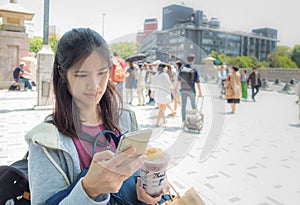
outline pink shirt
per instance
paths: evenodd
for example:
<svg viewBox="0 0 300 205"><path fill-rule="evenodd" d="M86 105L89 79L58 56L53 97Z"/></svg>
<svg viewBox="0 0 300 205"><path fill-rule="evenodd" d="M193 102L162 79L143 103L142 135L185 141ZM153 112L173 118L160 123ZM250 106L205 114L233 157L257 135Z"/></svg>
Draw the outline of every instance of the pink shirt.
<svg viewBox="0 0 300 205"><path fill-rule="evenodd" d="M93 144L79 138L72 138L73 141L77 150L78 155L79 157L81 170L85 169L87 167L91 164L92 158L92 154ZM97 126L89 126L83 125L82 130L86 133L93 137L94 137L100 132L104 130L105 130L105 125L101 124ZM116 148L116 146L113 140L111 138L109 146L112 151L115 152ZM96 151L97 152L107 151L107 147L102 147L98 145L97 144ZM100 141L105 144L106 144L106 139L103 135L99 137L99 141Z"/></svg>

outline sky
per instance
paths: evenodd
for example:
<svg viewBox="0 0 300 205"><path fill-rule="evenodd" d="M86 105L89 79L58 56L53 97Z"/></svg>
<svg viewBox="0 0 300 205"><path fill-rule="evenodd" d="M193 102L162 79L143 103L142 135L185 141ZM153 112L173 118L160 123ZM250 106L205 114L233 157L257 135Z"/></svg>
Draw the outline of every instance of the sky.
<svg viewBox="0 0 300 205"><path fill-rule="evenodd" d="M123 36L135 33L143 30L144 18L157 18L159 23L158 28L161 29L162 25L162 8L172 4L180 4L184 3L185 6L191 7L197 10L202 10L208 18L217 17L221 23L221 29L236 31L249 32L255 28L259 28L270 27L278 30L279 45L288 46L292 48L297 44L300 45L300 27L298 21L300 18L300 13L298 10L300 7L300 1L290 0L281 1L277 0L195 0L102 0L75 0L50 0L50 17L49 24L57 26L57 30L60 35L75 27L89 27L95 30L101 34L104 32L104 38L108 42L113 41ZM19 4L28 10L35 13L33 20L35 32L35 36L43 36L43 8L44 10L43 0L18 0ZM0 6L9 2L9 0L0 0ZM103 30L103 15L104 13L104 31Z"/></svg>

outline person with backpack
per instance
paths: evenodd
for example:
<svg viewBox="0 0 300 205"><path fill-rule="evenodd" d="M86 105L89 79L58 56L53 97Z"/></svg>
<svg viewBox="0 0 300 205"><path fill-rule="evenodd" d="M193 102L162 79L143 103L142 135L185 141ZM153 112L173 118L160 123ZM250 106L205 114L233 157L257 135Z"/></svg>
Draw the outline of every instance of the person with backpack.
<svg viewBox="0 0 300 205"><path fill-rule="evenodd" d="M193 109L196 109L196 90L195 85L197 85L198 93L198 97L203 97L200 85L200 78L199 73L194 69L193 64L195 60L195 54L191 54L187 56L187 64L186 64L180 68L177 81L178 81L177 85L175 89L175 91L180 84L181 103L182 105L181 109L182 115L182 121L183 125L186 119L186 112L187 98L189 98Z"/></svg>
<svg viewBox="0 0 300 205"><path fill-rule="evenodd" d="M113 83L116 84L118 90L121 96L123 97L124 83L126 68L126 64L125 60L121 58L118 51L114 51L116 52L113 52L113 56L112 60L113 64L112 65L110 78Z"/></svg>
<svg viewBox="0 0 300 205"><path fill-rule="evenodd" d="M101 35L88 28L77 28L66 32L58 42L53 68L53 90L55 98L55 106L52 114L47 118L47 122L39 124L26 134L25 139L29 146L29 156L28 163L31 204L58 204L62 205L69 204L101 205L108 204L154 204L160 201L163 196L150 197L141 186L139 177L135 177L134 173L143 165L144 156L137 157L129 163L123 163L136 153L132 147L124 152L114 154L119 141L121 131L118 125L122 100L118 93L114 92L114 86L109 79L111 64L109 47ZM91 155L93 149L97 153ZM106 129L108 134L102 134ZM94 140L98 143L89 143Z"/></svg>

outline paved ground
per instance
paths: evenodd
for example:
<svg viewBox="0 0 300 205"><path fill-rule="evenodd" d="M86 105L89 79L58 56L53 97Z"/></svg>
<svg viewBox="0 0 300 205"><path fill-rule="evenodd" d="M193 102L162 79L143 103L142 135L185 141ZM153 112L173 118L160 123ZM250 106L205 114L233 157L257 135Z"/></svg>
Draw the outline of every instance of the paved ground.
<svg viewBox="0 0 300 205"><path fill-rule="evenodd" d="M230 106L218 98L215 84L207 84L204 88L205 99L203 109L205 119L204 130L199 134L183 132L180 128L181 120L179 114L175 117L168 117L167 127L154 128L154 124L157 111L153 106L135 106L131 107L135 112L141 128L153 128L154 136L151 142L154 146L159 146L169 150L172 156L172 161L168 173L169 181L182 193L192 186L199 192L207 205L213 204L222 205L232 204L245 205L279 205L283 204L290 205L299 204L300 200L300 128L298 116L298 107L295 103L296 96L277 92L281 87L273 87L275 91L261 91L257 97L257 102L242 102L238 105L236 114L229 114ZM26 132L43 120L46 115L50 114L50 110L38 111L31 109L36 103L36 92L14 92L0 91L0 165L10 163L22 157L27 149L23 137ZM205 158L200 158L206 153L213 148L215 149ZM220 130L222 134L216 134L215 130Z"/></svg>

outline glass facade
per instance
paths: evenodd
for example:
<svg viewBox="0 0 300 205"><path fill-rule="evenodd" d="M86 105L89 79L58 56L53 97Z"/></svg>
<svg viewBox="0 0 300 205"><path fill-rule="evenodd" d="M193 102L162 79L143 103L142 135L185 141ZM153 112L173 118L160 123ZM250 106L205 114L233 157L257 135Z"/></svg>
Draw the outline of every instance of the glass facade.
<svg viewBox="0 0 300 205"><path fill-rule="evenodd" d="M175 55L176 57L184 59L187 53L191 53L197 50L201 50L208 54L214 50L218 53L223 53L227 56L256 56L259 61L265 61L267 56L271 52L276 51L277 43L277 30L271 28L253 29L251 33L241 32L226 31L219 29L220 23L216 18L212 18L211 23L207 25L204 22L205 16L202 11L195 11L194 9L177 5L172 5L163 8L163 30L155 32L142 42L139 48L139 52L147 52L147 50L154 50L166 53L170 53L171 56ZM166 54L161 60L167 61L168 59Z"/></svg>

